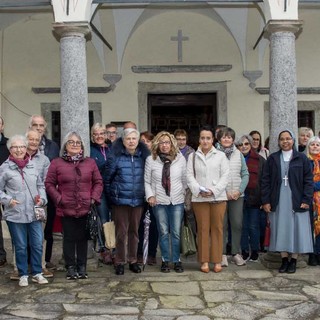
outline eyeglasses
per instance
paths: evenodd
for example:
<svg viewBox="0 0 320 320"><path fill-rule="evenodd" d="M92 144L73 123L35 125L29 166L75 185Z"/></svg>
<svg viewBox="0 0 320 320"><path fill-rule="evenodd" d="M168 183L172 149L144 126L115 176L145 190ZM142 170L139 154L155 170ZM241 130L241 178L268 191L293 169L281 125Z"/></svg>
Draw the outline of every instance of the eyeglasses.
<svg viewBox="0 0 320 320"><path fill-rule="evenodd" d="M93 136L97 137L98 136L104 136L107 134L105 132L102 132L98 133L93 133Z"/></svg>
<svg viewBox="0 0 320 320"><path fill-rule="evenodd" d="M163 141L158 143L160 144L158 145L169 145L172 143L169 141Z"/></svg>
<svg viewBox="0 0 320 320"><path fill-rule="evenodd" d="M118 133L115 131L107 131L106 134L109 135L115 135Z"/></svg>
<svg viewBox="0 0 320 320"><path fill-rule="evenodd" d="M16 150L25 149L26 149L26 146L11 146L10 149Z"/></svg>
<svg viewBox="0 0 320 320"><path fill-rule="evenodd" d="M248 142L244 142L246 143L240 143L236 146L240 147L244 146L248 146L251 144Z"/></svg>
<svg viewBox="0 0 320 320"><path fill-rule="evenodd" d="M290 138L280 138L279 141L282 142L287 142L292 140L291 136Z"/></svg>
<svg viewBox="0 0 320 320"><path fill-rule="evenodd" d="M83 144L81 143L83 142L79 141L68 140L67 143L69 145L76 146L80 146Z"/></svg>

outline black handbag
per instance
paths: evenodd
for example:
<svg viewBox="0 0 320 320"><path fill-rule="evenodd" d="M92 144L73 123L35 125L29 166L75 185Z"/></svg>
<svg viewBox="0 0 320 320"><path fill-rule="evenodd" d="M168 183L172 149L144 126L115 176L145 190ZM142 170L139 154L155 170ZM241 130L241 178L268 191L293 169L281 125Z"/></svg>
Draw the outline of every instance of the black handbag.
<svg viewBox="0 0 320 320"><path fill-rule="evenodd" d="M88 240L92 240L96 241L97 240L101 241L101 243L103 243L102 232L102 225L96 206L92 204L88 213L86 226L87 236Z"/></svg>

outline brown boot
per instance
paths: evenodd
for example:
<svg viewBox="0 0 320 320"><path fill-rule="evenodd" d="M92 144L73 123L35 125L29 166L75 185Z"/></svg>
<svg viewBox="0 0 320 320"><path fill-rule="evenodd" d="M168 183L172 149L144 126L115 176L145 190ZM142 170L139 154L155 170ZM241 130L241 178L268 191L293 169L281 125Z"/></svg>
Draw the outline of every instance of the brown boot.
<svg viewBox="0 0 320 320"><path fill-rule="evenodd" d="M103 261L101 262L107 265L112 265L113 263L112 259L112 255L111 251L106 249L106 250L100 252L100 261Z"/></svg>

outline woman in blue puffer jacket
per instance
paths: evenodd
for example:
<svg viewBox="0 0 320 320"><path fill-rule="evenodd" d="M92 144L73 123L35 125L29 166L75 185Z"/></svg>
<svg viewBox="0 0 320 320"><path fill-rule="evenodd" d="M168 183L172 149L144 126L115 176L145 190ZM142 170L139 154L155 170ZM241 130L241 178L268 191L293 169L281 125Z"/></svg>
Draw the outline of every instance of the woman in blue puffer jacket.
<svg viewBox="0 0 320 320"><path fill-rule="evenodd" d="M116 237L116 244L115 267L117 275L124 275L124 264L128 261L130 270L135 273L140 273L141 270L137 262L137 250L139 238L138 233L139 224L143 209L145 193L144 188L144 172L145 160L150 153L147 147L139 141L140 134L136 129L128 128L123 131L122 138L115 141L107 158L105 174L105 188L108 200L112 205L113 219L115 223ZM127 252L127 260L126 257L126 245L128 245Z"/></svg>

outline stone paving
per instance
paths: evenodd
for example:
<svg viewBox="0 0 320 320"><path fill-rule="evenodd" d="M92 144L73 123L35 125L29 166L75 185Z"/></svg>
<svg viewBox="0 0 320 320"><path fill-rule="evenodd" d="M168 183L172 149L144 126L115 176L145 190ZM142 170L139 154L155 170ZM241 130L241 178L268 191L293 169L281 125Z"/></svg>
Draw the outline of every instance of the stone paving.
<svg viewBox="0 0 320 320"><path fill-rule="evenodd" d="M240 267L231 264L220 273L216 274L212 272L205 274L198 271L199 266L192 257L184 261L185 272L179 275L173 271L167 274L159 272L159 259L157 266L147 266L141 274L134 274L126 267L124 276L116 276L112 267L101 264L94 258L89 260L88 270L89 280L66 281L65 272L57 270L48 285L40 285L33 283L29 280L29 286L22 288L18 286L18 281L13 281L8 278L12 268L9 264L0 269L0 319L31 319L98 320L106 319L129 320L196 320L219 319L262 319L266 320L285 319L320 319L320 266L314 267L299 268L295 274L280 274L275 270L266 269L261 263L248 262L246 266ZM61 239L57 239L54 246L55 252L53 262L57 264L61 254ZM6 246L8 250L8 259L10 259L10 242L6 238Z"/></svg>

